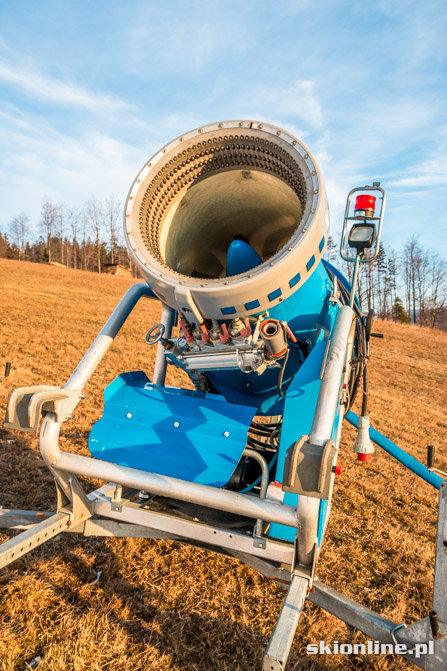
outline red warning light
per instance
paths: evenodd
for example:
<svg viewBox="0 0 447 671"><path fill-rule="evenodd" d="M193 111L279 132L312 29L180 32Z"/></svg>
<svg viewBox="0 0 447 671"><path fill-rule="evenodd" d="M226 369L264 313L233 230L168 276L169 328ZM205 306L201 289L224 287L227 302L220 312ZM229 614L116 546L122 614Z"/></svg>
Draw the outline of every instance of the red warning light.
<svg viewBox="0 0 447 671"><path fill-rule="evenodd" d="M376 197L371 195L366 194L362 194L357 197L355 203L354 214L355 216L368 218L374 216Z"/></svg>

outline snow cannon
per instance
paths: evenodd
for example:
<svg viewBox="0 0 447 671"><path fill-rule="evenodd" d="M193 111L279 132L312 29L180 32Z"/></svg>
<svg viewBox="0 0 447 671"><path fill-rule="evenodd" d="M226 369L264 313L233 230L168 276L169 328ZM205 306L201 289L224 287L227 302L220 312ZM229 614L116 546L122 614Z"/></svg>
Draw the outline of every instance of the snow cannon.
<svg viewBox="0 0 447 671"><path fill-rule="evenodd" d="M330 274L321 261L328 237L329 213L323 180L315 160L304 145L285 131L263 123L229 121L202 127L181 136L162 149L143 167L131 187L125 207L124 228L130 252L154 294L165 304L164 323L148 335L148 342L161 341L167 360L188 372L202 391L213 390L228 400L253 407L262 415L283 412L282 388L287 386L317 342L326 339L337 309L327 301L332 288ZM180 341L170 342L167 332L173 320L173 313L178 316L182 334ZM282 367L281 388L276 384Z"/></svg>
<svg viewBox="0 0 447 671"><path fill-rule="evenodd" d="M57 512L43 518L25 511L0 511L0 526L27 529L0 547L0 568L63 531L94 535L173 539L237 558L267 577L288 586L287 597L263 660L264 670L284 669L305 599L309 599L378 640L414 646L420 635L427 643L427 628L403 629L318 581L314 572L327 526L335 480L341 473L337 461L343 418L357 425L360 433L354 447L360 468L368 468L373 441L441 491L438 574L446 575L443 522L447 519L447 489L438 474L418 463L368 425L366 372L373 315L363 316L356 290L359 265L376 258L386 197L379 183L353 189L348 197L343 227L341 256L353 264L352 283L322 257L328 240L329 212L322 176L308 148L283 129L254 121L227 121L197 128L166 145L139 172L130 190L124 210L124 229L130 252L144 279L128 290L64 386L25 387L14 391L9 399L5 426L37 434L41 419L40 451L56 482ZM142 296L161 302L161 321L149 325L145 343L156 348L154 370L124 372L105 388L103 416L89 432L90 457L60 451L59 430L84 397L84 388L132 310ZM439 634L447 625L444 592L437 588L432 620ZM167 364L183 370L189 379L185 388L166 385ZM106 483L87 495L78 476L86 476ZM349 411L362 380L363 400L361 418ZM446 652L445 638L432 636L438 654Z"/></svg>

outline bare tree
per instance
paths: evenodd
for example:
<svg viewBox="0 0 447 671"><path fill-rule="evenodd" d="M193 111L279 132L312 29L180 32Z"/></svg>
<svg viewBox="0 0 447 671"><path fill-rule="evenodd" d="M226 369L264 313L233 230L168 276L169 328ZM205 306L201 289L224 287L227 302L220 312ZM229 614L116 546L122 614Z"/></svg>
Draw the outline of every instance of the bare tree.
<svg viewBox="0 0 447 671"><path fill-rule="evenodd" d="M59 224L60 210L61 209L60 205L54 203L47 197L43 200L41 220L41 226L46 234L47 244L48 262L52 262L52 238L55 233Z"/></svg>
<svg viewBox="0 0 447 671"><path fill-rule="evenodd" d="M437 320L440 314L444 311L447 306L447 273L445 260L434 254L429 258L428 283L429 289L427 299L427 310L429 318L429 323L432 329L437 325Z"/></svg>
<svg viewBox="0 0 447 671"><path fill-rule="evenodd" d="M13 218L9 225L9 232L11 236L16 244L18 249L19 259L23 260L25 255L25 244L30 232L30 220L26 214L23 212Z"/></svg>
<svg viewBox="0 0 447 671"><path fill-rule="evenodd" d="M77 237L81 222L82 216L82 212L77 208L71 208L66 210L66 220L70 229L73 259L73 268L76 269L77 267L77 248L78 242Z"/></svg>
<svg viewBox="0 0 447 671"><path fill-rule="evenodd" d="M64 239L65 221L65 217L64 206L60 203L57 207L57 212L55 222L56 234L59 239L60 251L60 260L62 265L64 265Z"/></svg>
<svg viewBox="0 0 447 671"><path fill-rule="evenodd" d="M121 210L121 205L118 199L113 195L105 200L105 218L106 220L109 238L111 254L111 263L115 263L115 250L117 243L117 226Z"/></svg>
<svg viewBox="0 0 447 671"><path fill-rule="evenodd" d="M91 199L86 204L85 212L87 223L94 236L97 261L97 270L99 274L101 271L101 250L102 242L101 238L103 230L104 217L104 213L102 205L97 199Z"/></svg>
<svg viewBox="0 0 447 671"><path fill-rule="evenodd" d="M417 322L417 312L416 308L417 294L417 286L418 268L422 261L422 250L419 244L416 236L412 236L406 244L404 250L402 257L402 262L404 270L404 277L407 308L408 315L412 317L413 324Z"/></svg>

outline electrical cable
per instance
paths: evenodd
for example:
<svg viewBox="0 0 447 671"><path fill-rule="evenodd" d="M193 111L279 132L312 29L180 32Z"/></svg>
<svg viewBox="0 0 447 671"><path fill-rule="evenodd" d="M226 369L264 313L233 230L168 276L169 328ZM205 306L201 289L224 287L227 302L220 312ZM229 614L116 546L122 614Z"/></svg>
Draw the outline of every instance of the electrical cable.
<svg viewBox="0 0 447 671"><path fill-rule="evenodd" d="M281 397L285 397L285 392L282 391L282 388L284 372L288 360L289 354L289 349L287 349L285 355L284 355L281 367L278 378L278 396Z"/></svg>

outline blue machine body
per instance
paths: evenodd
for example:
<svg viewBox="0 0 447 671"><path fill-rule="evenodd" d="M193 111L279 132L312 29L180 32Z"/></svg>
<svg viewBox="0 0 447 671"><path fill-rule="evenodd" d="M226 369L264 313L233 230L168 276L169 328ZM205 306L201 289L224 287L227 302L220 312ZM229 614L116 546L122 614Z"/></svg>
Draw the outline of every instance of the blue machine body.
<svg viewBox="0 0 447 671"><path fill-rule="evenodd" d="M305 283L292 295L269 311L269 316L274 319L287 321L290 328L296 336L309 343L309 350L317 343L328 339L339 307L328 302L331 292L331 281L326 269L321 262ZM257 410L257 415L271 415L284 414L284 399L279 397L277 387L278 369L274 368L266 371L260 376L255 373L246 373L236 370L208 372L207 376L219 393L232 402L254 406ZM284 375L284 388L286 389L303 364L302 356L298 349L291 347Z"/></svg>
<svg viewBox="0 0 447 671"><path fill-rule="evenodd" d="M279 320L285 320L294 334L307 344L310 354L303 360L302 350L291 346L283 380L285 397L278 396L278 368L267 369L262 375L234 370L207 371L207 376L217 393L207 393L151 384L143 372L122 374L106 388L104 396L105 404L103 418L93 426L88 445L93 456L108 461L216 487L227 484L240 460L246 443L249 426L255 415L282 415L283 419L276 468L276 481L282 482L285 457L288 448L302 436L310 433L321 384L320 374L339 305L329 300L333 290L329 270L349 289L348 281L330 264L320 262L306 282L286 300L271 309L269 317ZM242 241L235 241L229 250L228 262L238 269L241 263L248 264L257 262ZM297 530L273 523L268 532L271 537L293 542ZM329 511L327 501L321 499L318 526L318 540L321 545ZM336 441L341 427L341 418L337 413L333 426L332 438ZM296 506L298 495L286 493L283 502Z"/></svg>

